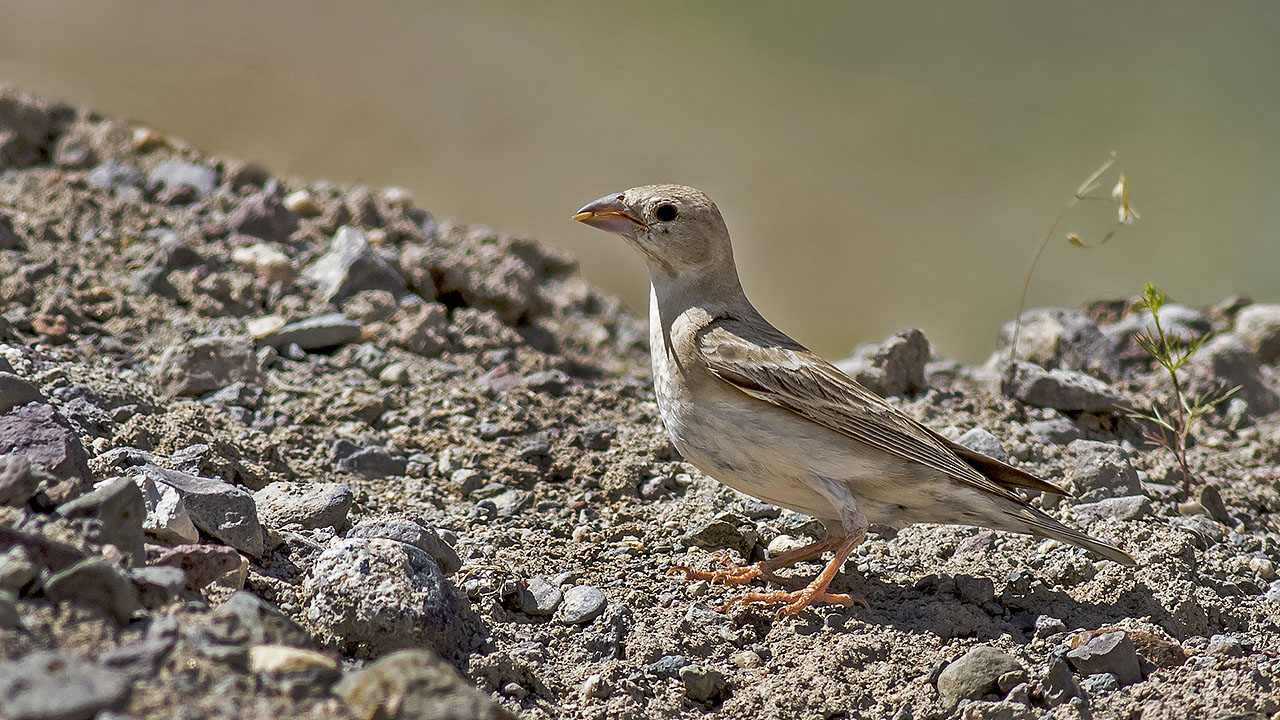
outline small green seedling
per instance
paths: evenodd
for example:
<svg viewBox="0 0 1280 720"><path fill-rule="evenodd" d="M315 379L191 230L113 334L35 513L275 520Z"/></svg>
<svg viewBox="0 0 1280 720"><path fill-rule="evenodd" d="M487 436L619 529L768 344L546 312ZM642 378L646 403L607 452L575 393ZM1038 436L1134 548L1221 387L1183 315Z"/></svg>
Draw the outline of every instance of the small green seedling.
<svg viewBox="0 0 1280 720"><path fill-rule="evenodd" d="M1182 476L1184 491L1190 492L1193 476L1187 454L1188 442L1200 420L1217 406L1239 390L1239 386L1229 389L1214 389L1189 397L1178 372L1200 349L1208 338L1207 334L1197 339L1187 342L1165 329L1161 322L1159 313L1166 300L1164 292L1150 283L1146 283L1142 297L1138 303L1138 310L1152 313L1152 327L1135 334L1134 339L1153 360L1168 372L1171 388L1166 406L1173 406L1171 411L1163 407L1161 403L1153 400L1148 410L1128 409L1127 415L1150 424L1143 433L1149 442L1170 452L1178 462Z"/></svg>

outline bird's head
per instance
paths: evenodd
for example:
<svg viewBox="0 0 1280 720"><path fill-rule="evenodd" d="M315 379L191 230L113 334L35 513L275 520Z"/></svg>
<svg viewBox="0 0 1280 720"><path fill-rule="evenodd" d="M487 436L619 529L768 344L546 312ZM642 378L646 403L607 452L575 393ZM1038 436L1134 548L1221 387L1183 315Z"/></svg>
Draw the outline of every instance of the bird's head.
<svg viewBox="0 0 1280 720"><path fill-rule="evenodd" d="M671 278L717 270L733 270L733 257L728 231L718 208L706 194L691 187L676 185L652 185L638 187L605 196L581 208L573 219L585 224L620 235L644 256L652 272L660 271Z"/></svg>

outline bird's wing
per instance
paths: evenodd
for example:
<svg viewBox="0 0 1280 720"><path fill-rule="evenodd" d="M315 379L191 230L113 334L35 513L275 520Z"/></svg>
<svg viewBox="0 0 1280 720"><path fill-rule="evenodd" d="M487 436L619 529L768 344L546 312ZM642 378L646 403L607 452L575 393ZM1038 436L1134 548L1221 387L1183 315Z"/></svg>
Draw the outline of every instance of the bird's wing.
<svg viewBox="0 0 1280 720"><path fill-rule="evenodd" d="M835 367L769 325L721 318L705 326L695 346L713 374L742 392L897 457L924 465L979 490L1021 503L1025 500L1008 488L1015 486L1064 495L1064 490L989 457L958 446L915 421ZM760 341L743 340L742 330ZM958 449L977 458L960 457Z"/></svg>

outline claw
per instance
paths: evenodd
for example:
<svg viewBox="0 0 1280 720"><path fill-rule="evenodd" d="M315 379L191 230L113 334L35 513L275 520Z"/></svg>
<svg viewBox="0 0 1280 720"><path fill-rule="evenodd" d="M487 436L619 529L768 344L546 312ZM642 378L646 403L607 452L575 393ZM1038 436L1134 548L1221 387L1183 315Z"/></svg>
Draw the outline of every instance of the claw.
<svg viewBox="0 0 1280 720"><path fill-rule="evenodd" d="M801 590L789 592L748 593L730 600L720 610L726 611L736 604L764 603L766 604L781 603L784 605L776 612L775 618L779 619L784 616L794 616L814 603L826 603L849 607L856 604L865 609L869 609L867 602L860 596L819 591L811 586Z"/></svg>

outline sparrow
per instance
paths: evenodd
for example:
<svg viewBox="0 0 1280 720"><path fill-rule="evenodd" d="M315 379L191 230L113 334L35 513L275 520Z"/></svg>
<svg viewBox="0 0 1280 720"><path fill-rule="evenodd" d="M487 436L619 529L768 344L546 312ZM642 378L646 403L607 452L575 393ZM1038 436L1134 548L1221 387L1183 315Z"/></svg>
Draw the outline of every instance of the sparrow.
<svg viewBox="0 0 1280 720"><path fill-rule="evenodd" d="M573 220L619 235L644 258L650 273L650 341L655 395L665 430L683 457L706 475L744 494L818 519L826 529L827 538L755 563L705 572L681 566L672 569L689 577L737 585L763 580L782 583L776 570L832 551L833 557L813 580L798 590L746 593L728 603L777 603L780 614L795 615L816 602L867 606L860 597L828 592L830 583L873 524L897 528L916 523L973 525L1049 538L1080 546L1112 561L1132 566L1136 561L1118 547L1075 530L1029 504L1021 491L1069 495L1063 488L963 446L927 428L770 324L745 296L736 268L729 232L718 208L704 192L681 185L648 185L605 196L581 208Z"/></svg>

